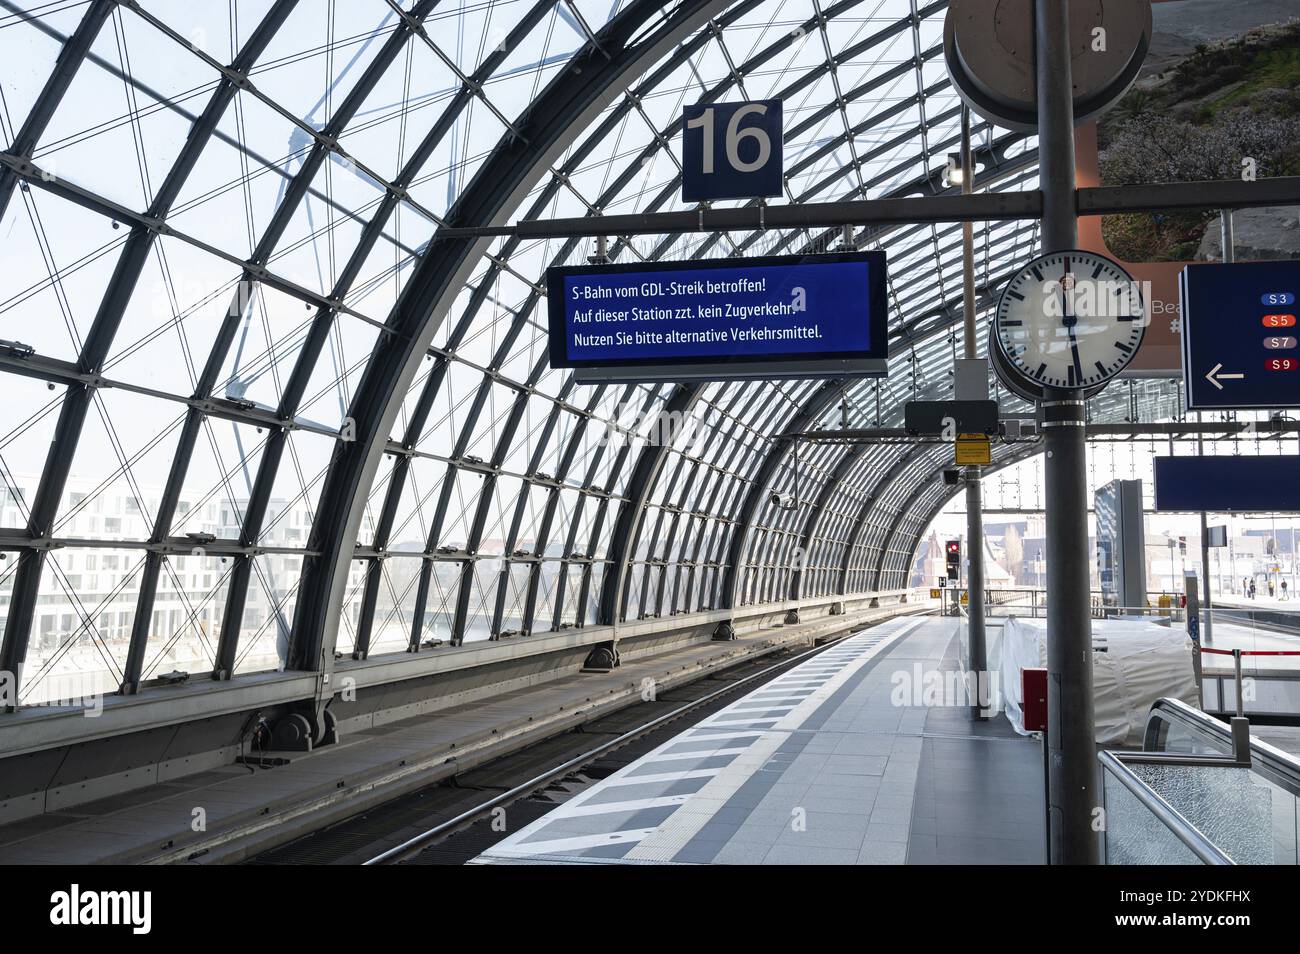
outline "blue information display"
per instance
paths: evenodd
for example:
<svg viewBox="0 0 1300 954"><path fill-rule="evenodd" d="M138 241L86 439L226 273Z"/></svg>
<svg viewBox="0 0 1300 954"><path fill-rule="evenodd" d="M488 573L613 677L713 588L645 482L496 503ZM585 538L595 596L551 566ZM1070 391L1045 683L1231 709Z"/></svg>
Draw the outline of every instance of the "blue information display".
<svg viewBox="0 0 1300 954"><path fill-rule="evenodd" d="M581 380L635 380L660 381L746 377L816 377L882 375L888 354L885 252L877 251L801 256L554 268L547 271L551 365L581 370Z"/></svg>
<svg viewBox="0 0 1300 954"><path fill-rule="evenodd" d="M1162 511L1231 513L1236 512L1271 512L1300 511L1300 456L1243 456L1214 457L1158 457L1154 459L1155 510Z"/></svg>
<svg viewBox="0 0 1300 954"><path fill-rule="evenodd" d="M684 110L682 145L682 195L685 202L773 197L783 194L783 153L782 100L775 99L753 102L691 105Z"/></svg>
<svg viewBox="0 0 1300 954"><path fill-rule="evenodd" d="M1180 283L1186 406L1188 410L1300 408L1300 358L1297 297L1300 293L1300 261L1192 264L1184 268Z"/></svg>

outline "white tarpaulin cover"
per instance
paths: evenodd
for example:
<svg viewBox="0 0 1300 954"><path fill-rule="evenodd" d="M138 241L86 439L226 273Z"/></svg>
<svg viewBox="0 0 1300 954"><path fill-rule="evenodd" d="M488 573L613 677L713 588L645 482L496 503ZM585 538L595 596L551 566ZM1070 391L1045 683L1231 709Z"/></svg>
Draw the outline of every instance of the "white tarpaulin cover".
<svg viewBox="0 0 1300 954"><path fill-rule="evenodd" d="M1140 746L1150 706L1161 697L1173 697L1199 708L1192 658L1193 645L1184 631L1143 621L1093 620L1094 701L1097 743L1115 746ZM1028 735L1023 726L1021 668L1047 667L1046 620L1010 617L1002 628L1000 677L1004 711L1017 732Z"/></svg>

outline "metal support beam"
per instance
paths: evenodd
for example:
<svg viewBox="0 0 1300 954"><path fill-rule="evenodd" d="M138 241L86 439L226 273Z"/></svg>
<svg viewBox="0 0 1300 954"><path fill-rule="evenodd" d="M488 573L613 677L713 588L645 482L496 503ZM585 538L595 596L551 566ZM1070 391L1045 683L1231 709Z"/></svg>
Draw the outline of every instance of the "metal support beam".
<svg viewBox="0 0 1300 954"><path fill-rule="evenodd" d="M11 154L21 157L30 157L76 75L104 24L117 5L112 0L95 0L86 10L74 31L61 48L55 66L8 150ZM4 218L8 203L19 177L11 167L0 167L0 221Z"/></svg>
<svg viewBox="0 0 1300 954"><path fill-rule="evenodd" d="M649 495L668 455L669 443L650 441L640 452L627 487L627 498L620 507L614 525L607 554L609 561L602 582L598 623L617 627L621 619L631 560ZM703 385L678 385L663 408L666 419L685 418L703 391Z"/></svg>
<svg viewBox="0 0 1300 954"><path fill-rule="evenodd" d="M1211 572L1210 549L1208 535L1208 514L1202 510L1199 515L1201 562L1201 582L1204 592L1203 604L1206 612L1202 614L1201 640L1208 645L1213 644L1213 598L1211 582ZM1233 213L1231 209L1223 209L1221 213L1221 230L1222 262L1231 263L1235 261L1235 239L1233 225ZM1204 451L1203 437L1198 434L1197 445L1197 455L1203 455ZM1198 412L1197 417L1199 422L1203 416ZM1198 652L1196 660L1199 667L1200 660Z"/></svg>
<svg viewBox="0 0 1300 954"><path fill-rule="evenodd" d="M439 235L414 270L387 323L397 333L379 344L356 389L348 415L356 422L357 440L341 445L323 481L319 510L332 516L313 525L310 545L321 555L305 560L296 607L289 666L314 669L332 655L355 541L367 497L398 411L431 341L462 285L479 263L489 242ZM505 136L446 215L448 223L480 226L502 222L561 157L579 132L595 121L636 76L678 46L728 5L722 0L687 0L665 17L662 7L647 0L636 0L625 7L561 69L519 121L521 134ZM598 230L610 235L611 230L601 223Z"/></svg>
<svg viewBox="0 0 1300 954"><path fill-rule="evenodd" d="M1047 749L1049 852L1053 864L1097 864L1098 839L1092 823L1099 804L1094 719L1086 476L1085 404L1081 390L1051 390L1043 403L1049 599L1047 605L1048 705ZM1048 253L1077 247L1074 117L1068 0L1035 0L1035 37L1040 173L1043 200L1042 249Z"/></svg>
<svg viewBox="0 0 1300 954"><path fill-rule="evenodd" d="M986 700L980 698L980 688L989 684L985 676L988 667L986 646L985 613L984 531L982 517L981 476L979 467L967 467L965 473L968 553L967 665L974 678L966 683L976 691L976 697L970 700L969 712L972 721L986 721ZM968 360L978 360L974 243L973 222L963 222L963 303L964 357ZM971 147L969 108L964 106L962 112L961 158L962 185L964 194L972 194L974 174ZM972 395L958 394L958 399L970 399ZM987 398L987 383L985 379L983 396Z"/></svg>
<svg viewBox="0 0 1300 954"><path fill-rule="evenodd" d="M1158 212L1258 208L1293 205L1300 201L1300 176L1266 178L1250 181L1236 179L1178 183L1086 188L1077 190L1077 214L1081 216L1097 216L1137 212Z"/></svg>
<svg viewBox="0 0 1300 954"><path fill-rule="evenodd" d="M727 560L721 596L721 608L734 609L743 568L745 549L749 534L777 470L794 446L794 441L778 437L755 473L736 517L729 541ZM842 395L845 384L843 379L829 379L816 389L787 425L786 432L800 432L815 422L826 409L834 405Z"/></svg>
<svg viewBox="0 0 1300 954"><path fill-rule="evenodd" d="M165 556L156 550L147 555L141 579L128 652L119 691L129 695L138 691L152 625L153 608ZM197 162L238 90L238 84L230 77L223 77L203 113L195 124L183 150L177 159L164 192L174 195ZM155 518L151 542L161 542L169 536L187 469L203 420L203 414L191 409L187 416L173 461L173 467ZM247 75L295 7L298 0L282 0L269 11L231 65L232 70L239 75ZM142 269L152 244L152 234L136 230L130 241L142 246L134 262L135 276ZM235 306L241 318L247 285L240 283ZM168 209L155 204L150 212L164 218ZM209 397L211 386L195 395L197 399ZM236 556L237 563L247 562L248 556ZM256 541L240 539L243 546L250 546ZM137 277L124 279L133 288Z"/></svg>
<svg viewBox="0 0 1300 954"><path fill-rule="evenodd" d="M1045 192L1031 191L792 204L762 207L755 205L732 208L603 216L597 221L591 217L523 220L511 225L440 228L438 237L451 239L514 236L523 239L597 237L596 229L616 235L667 234L725 231L836 229L844 225L875 226L1040 219L1044 213ZM1073 217L1122 213L1231 208L1257 208L1300 203L1300 177L1277 177L1248 182L1229 180L1075 189L1052 195L1059 210Z"/></svg>
<svg viewBox="0 0 1300 954"><path fill-rule="evenodd" d="M799 535L798 551L803 558L796 564L787 598L793 600L800 598L805 569L810 555L813 534L820 518L836 491L847 478L854 467L871 448L870 444L863 443L845 451L841 456L829 479L824 482L814 506L810 508Z"/></svg>

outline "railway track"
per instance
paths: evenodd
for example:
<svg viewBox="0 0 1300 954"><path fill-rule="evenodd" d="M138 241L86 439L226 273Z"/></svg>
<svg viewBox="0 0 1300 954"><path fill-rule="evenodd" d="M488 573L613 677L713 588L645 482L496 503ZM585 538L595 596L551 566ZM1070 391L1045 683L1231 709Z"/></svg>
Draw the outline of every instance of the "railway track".
<svg viewBox="0 0 1300 954"><path fill-rule="evenodd" d="M738 693L748 692L848 637L850 633L809 649L781 651L757 660L750 660L660 693L654 700L641 702L483 766L409 794L253 858L249 864L463 864L593 784L646 754L689 726L731 702Z"/></svg>

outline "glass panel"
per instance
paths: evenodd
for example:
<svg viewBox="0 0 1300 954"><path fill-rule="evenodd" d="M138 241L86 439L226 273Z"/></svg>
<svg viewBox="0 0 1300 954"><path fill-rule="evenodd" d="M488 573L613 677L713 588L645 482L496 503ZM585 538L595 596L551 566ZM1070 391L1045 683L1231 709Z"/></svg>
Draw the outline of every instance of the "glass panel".
<svg viewBox="0 0 1300 954"><path fill-rule="evenodd" d="M1108 865L1201 864L1200 859L1189 849L1110 771L1103 771L1104 798L1106 818L1105 841L1105 860Z"/></svg>
<svg viewBox="0 0 1300 954"><path fill-rule="evenodd" d="M1226 854L1239 864L1294 864L1296 857L1296 798L1247 768L1183 765L1163 763L1128 763L1132 771Z"/></svg>
<svg viewBox="0 0 1300 954"><path fill-rule="evenodd" d="M66 548L49 553L41 580L27 654L21 677L21 701L25 704L46 704L62 701L89 700L118 690L132 630L144 561L144 550L84 548Z"/></svg>
<svg viewBox="0 0 1300 954"><path fill-rule="evenodd" d="M254 557L250 585L241 623L235 669L236 673L282 669L286 658L302 563L302 556L273 554Z"/></svg>
<svg viewBox="0 0 1300 954"><path fill-rule="evenodd" d="M1184 724L1169 720L1161 719L1159 734L1156 746L1152 751L1181 754L1198 755L1232 755L1231 744L1225 741L1212 740L1195 733Z"/></svg>
<svg viewBox="0 0 1300 954"><path fill-rule="evenodd" d="M148 679L176 670L197 674L213 669L233 562L228 558L207 557L197 552L187 555L168 556L164 559L153 609L144 661L143 678Z"/></svg>
<svg viewBox="0 0 1300 954"><path fill-rule="evenodd" d="M369 654L375 654L405 651L409 643L423 560L411 558L395 558L382 561L380 583L376 601L375 617L371 631Z"/></svg>
<svg viewBox="0 0 1300 954"><path fill-rule="evenodd" d="M3 396L4 416L0 431L0 526L14 528L26 525L64 396L65 390L29 377L0 373L0 392Z"/></svg>
<svg viewBox="0 0 1300 954"><path fill-rule="evenodd" d="M458 562L432 561L428 595L422 623L421 645L430 640L441 640L444 644L450 641L453 629L455 602L463 564Z"/></svg>

